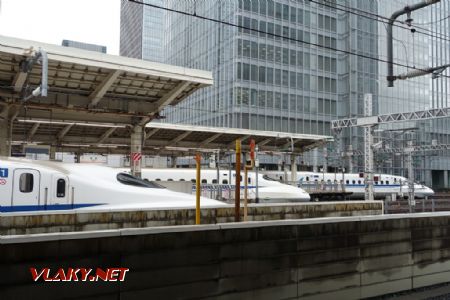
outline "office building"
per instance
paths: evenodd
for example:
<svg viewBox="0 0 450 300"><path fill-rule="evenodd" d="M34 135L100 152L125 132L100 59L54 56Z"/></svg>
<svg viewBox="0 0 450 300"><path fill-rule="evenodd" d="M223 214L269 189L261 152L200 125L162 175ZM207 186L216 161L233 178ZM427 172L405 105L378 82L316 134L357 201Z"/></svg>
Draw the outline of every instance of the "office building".
<svg viewBox="0 0 450 300"><path fill-rule="evenodd" d="M128 0L121 0L121 16L120 39L120 55L135 58L164 63L164 33L165 11L158 9L127 1ZM144 0L144 2L161 6L166 2L162 0Z"/></svg>
<svg viewBox="0 0 450 300"><path fill-rule="evenodd" d="M365 93L373 94L373 114L389 113L449 106L448 100L447 77L432 79L430 75L403 81L396 81L394 88L387 88L386 75L386 16L416 1L367 0L327 1L323 0L299 1L182 1L172 0L165 3L168 8L218 20L214 22L192 16L171 12L165 15L165 63L213 71L215 85L198 91L176 107L164 111L168 122L195 124L208 126L231 127L330 135L330 120L363 115L363 97ZM448 3L442 2L412 13L413 27L402 24L394 27L394 62L408 67L394 66L396 75L416 68L446 64L450 55L447 34L449 19L445 18L449 13ZM449 143L448 120L429 121L380 126L376 131L376 141L383 141L383 147L400 147L411 139L415 144L438 143ZM350 148L362 150L363 137L361 127L343 130L339 143L328 145L326 153L322 150L307 154L301 159L309 164L325 165L325 153L328 166L339 167L353 165L353 172L363 170L363 157L356 152L347 159L344 155ZM449 157L448 152L415 155L416 180L437 186L448 186ZM377 171L407 176L404 155L375 155ZM399 128L410 128L399 132ZM276 163L272 158L266 161Z"/></svg>

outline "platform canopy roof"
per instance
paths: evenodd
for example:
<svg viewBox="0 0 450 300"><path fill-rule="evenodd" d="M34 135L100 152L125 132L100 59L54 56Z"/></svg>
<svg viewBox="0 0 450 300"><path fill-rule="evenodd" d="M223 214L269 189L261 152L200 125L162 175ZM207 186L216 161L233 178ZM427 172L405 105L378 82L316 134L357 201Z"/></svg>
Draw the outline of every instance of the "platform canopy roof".
<svg viewBox="0 0 450 300"><path fill-rule="evenodd" d="M150 120L158 117L159 113L165 106L177 104L189 95L200 88L213 85L212 72L186 68L79 49L2 36L0 36L0 115L8 106L10 116L22 118L29 117L49 120L54 119L85 122L104 122L126 124L144 124ZM32 91L42 84L42 63L35 58L44 52L48 55L48 97L32 96Z"/></svg>
<svg viewBox="0 0 450 300"><path fill-rule="evenodd" d="M243 151L248 150L250 139L254 139L260 151L278 153L301 153L331 141L333 137L327 136L289 133L229 128L217 128L189 125L172 124L168 123L151 122L147 124L143 136L143 154L152 155L190 155L198 151L211 152L235 150L235 139L241 139ZM17 118L13 127L13 140L16 146L27 144L36 144L51 145L56 147L56 151L67 152L96 153L129 154L131 126L122 125L79 122L35 120Z"/></svg>
<svg viewBox="0 0 450 300"><path fill-rule="evenodd" d="M55 146L57 151L92 153L115 153L128 154L131 141L130 137L133 126L147 124L143 138L143 154L190 154L199 150L207 151L234 150L236 138L242 139L244 151L248 146L248 139L253 138L261 151L278 152L302 152L331 140L330 136L322 136L224 128L216 128L148 122L159 117L159 113L165 106L177 104L189 95L199 89L213 84L211 72L191 69L83 50L0 36L0 118L13 120L12 133L13 144L16 148L31 143ZM46 53L48 60L48 93L46 97L31 94L43 83L42 53Z"/></svg>

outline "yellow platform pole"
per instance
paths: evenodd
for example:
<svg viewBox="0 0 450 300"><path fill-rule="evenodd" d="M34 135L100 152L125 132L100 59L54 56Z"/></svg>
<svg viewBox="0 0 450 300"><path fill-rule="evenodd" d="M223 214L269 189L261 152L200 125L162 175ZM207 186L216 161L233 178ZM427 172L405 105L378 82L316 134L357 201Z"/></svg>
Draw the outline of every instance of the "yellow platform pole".
<svg viewBox="0 0 450 300"><path fill-rule="evenodd" d="M201 164L201 155L198 153L197 153L195 158L196 162L196 225L200 224L200 192Z"/></svg>

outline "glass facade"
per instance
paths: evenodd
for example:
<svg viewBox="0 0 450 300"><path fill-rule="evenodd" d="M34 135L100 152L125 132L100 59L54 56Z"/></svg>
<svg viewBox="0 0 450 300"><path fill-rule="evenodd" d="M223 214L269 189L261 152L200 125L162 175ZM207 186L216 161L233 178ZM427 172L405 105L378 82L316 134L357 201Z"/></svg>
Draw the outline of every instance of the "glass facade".
<svg viewBox="0 0 450 300"><path fill-rule="evenodd" d="M159 9L130 2L126 0L121 0L121 26L120 49L120 55L130 57L164 63L164 30L165 14L164 10ZM163 6L164 0L144 0L145 3L153 4L159 6Z"/></svg>
<svg viewBox="0 0 450 300"><path fill-rule="evenodd" d="M178 105L163 112L168 122L313 134L330 135L330 120L363 115L363 95L373 93L373 114L416 110L448 106L447 78L432 79L428 76L395 82L395 88L388 88L386 80L386 64L378 59L386 60L386 28L385 19L376 16L389 16L395 11L417 1L413 0L344 0L340 1L266 0L203 0L191 1L170 0L163 3L168 8L222 21L217 22L166 11L164 29L165 63L212 71L215 82L214 86L200 90ZM449 27L448 3L442 2L412 13L417 32L394 27L394 59L396 63L418 68L446 64L450 59L447 31ZM404 145L408 139L413 139L415 144L429 144L433 139L440 143L448 143L449 120L434 120L412 124L381 126L375 135L388 146L395 147ZM349 146L361 150L363 141L362 128L343 130L339 143L327 147L328 165L338 167L343 165L342 152L346 152ZM417 156L415 162L417 180L430 184L435 175L432 171L446 170L450 168L448 153L431 153L434 155ZM377 171L405 175L404 155L376 156ZM316 161L319 165L324 164L323 151L306 154L302 159L307 164ZM362 156L352 155L354 171L363 169ZM395 74L406 72L408 68L395 66ZM392 131L399 128L418 128L407 132Z"/></svg>
<svg viewBox="0 0 450 300"><path fill-rule="evenodd" d="M310 6L308 1L300 2L287 1L285 3L270 1L197 1L195 7L187 1L171 1L169 5L173 9L194 12L250 29L239 28L176 14L169 16L169 30L173 35L168 35L167 48L167 63L210 70L214 73L215 86L198 92L180 105L166 113L170 122L192 123L209 126L233 127L252 129L328 135L330 131L330 121L337 118L338 96L339 58L335 51L326 50L303 43L316 43L336 48L338 38L338 25L337 16L332 11Z"/></svg>

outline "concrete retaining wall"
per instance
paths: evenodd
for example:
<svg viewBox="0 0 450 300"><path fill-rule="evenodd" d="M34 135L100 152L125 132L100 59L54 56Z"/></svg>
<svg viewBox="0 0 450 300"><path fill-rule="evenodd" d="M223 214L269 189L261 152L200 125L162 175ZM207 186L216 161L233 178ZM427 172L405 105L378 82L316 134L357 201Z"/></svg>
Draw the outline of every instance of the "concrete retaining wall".
<svg viewBox="0 0 450 300"><path fill-rule="evenodd" d="M177 209L159 209L136 211L120 211L100 210L56 212L22 213L6 213L0 215L0 234L28 234L39 233L113 229L195 224L195 209ZM348 202L301 203L279 204L249 204L249 220L265 221L270 220L297 219L322 217L378 215L383 213L383 204L379 201L353 201ZM212 224L230 222L234 221L234 206L215 208L206 208L201 210L201 224Z"/></svg>
<svg viewBox="0 0 450 300"><path fill-rule="evenodd" d="M412 215L376 216L296 220L130 229L96 232L61 233L27 236L0 236L0 299L59 299L63 297L81 299L220 299L354 299L375 296L450 281L450 213L428 213ZM62 267L126 267L131 269L123 282L32 282L29 266L57 268Z"/></svg>

